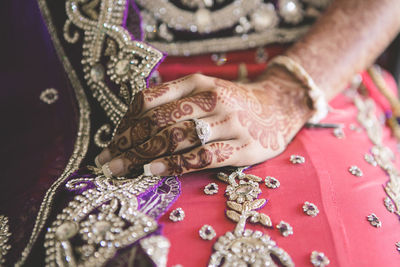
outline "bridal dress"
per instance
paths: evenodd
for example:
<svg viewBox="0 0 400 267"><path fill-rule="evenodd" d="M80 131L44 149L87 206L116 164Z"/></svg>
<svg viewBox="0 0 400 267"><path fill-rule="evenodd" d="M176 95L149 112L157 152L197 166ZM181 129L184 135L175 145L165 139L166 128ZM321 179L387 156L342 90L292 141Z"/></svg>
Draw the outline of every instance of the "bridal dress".
<svg viewBox="0 0 400 267"><path fill-rule="evenodd" d="M361 73L345 91L330 102L331 111L322 124L340 126L333 128L303 128L280 156L254 166L202 171L177 177L135 176L109 180L94 166L93 159L109 142L115 129L135 94L147 87L197 72L233 81L249 81L261 74L270 58L281 53L304 33L329 4L330 0L228 0L170 0L38 0L2 2L1 80L2 152L0 199L0 265L9 266L269 266L400 266L400 165L398 147L388 127L384 123L391 109L389 102L378 92L382 85L395 92L395 83L389 74L383 71Z"/></svg>

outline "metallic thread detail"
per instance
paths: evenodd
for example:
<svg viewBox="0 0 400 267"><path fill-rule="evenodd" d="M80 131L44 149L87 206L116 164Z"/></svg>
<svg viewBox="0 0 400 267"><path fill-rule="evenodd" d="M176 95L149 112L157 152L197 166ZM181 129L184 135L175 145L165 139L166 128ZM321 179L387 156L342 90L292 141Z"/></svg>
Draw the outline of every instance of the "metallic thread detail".
<svg viewBox="0 0 400 267"><path fill-rule="evenodd" d="M284 221L280 221L280 222L276 227L280 232L282 236L287 237L293 234L293 230L292 226L288 223Z"/></svg>
<svg viewBox="0 0 400 267"><path fill-rule="evenodd" d="M269 188L273 189L278 188L280 187L280 183L278 179L275 178L270 176L266 176L265 181L265 185Z"/></svg>
<svg viewBox="0 0 400 267"><path fill-rule="evenodd" d="M387 210L392 213L395 211L395 207L392 201L389 197L385 197L384 202L384 204Z"/></svg>
<svg viewBox="0 0 400 267"><path fill-rule="evenodd" d="M206 224L204 225L203 225L199 231L199 234L202 239L207 240L212 240L216 235L216 233L212 226Z"/></svg>
<svg viewBox="0 0 400 267"><path fill-rule="evenodd" d="M319 211L316 205L307 201L303 204L303 206L302 207L305 214L309 216L314 217L318 215Z"/></svg>
<svg viewBox="0 0 400 267"><path fill-rule="evenodd" d="M64 67L74 89L79 109L79 119L78 130L73 152L63 173L52 185L46 193L40 207L32 232L31 236L26 246L22 252L20 259L17 261L16 266L20 266L23 265L39 235L45 224L45 222L49 216L55 194L59 188L70 174L79 167L82 160L85 156L87 152L90 136L89 132L90 130L90 108L83 88L76 73L68 59L57 35L57 30L54 25L48 8L46 4L45 0L38 0L39 6L43 17L46 23L56 51L59 58Z"/></svg>
<svg viewBox="0 0 400 267"><path fill-rule="evenodd" d="M218 193L218 185L215 183L211 183L207 185L204 188L204 193L208 195L213 195Z"/></svg>
<svg viewBox="0 0 400 267"><path fill-rule="evenodd" d="M49 105L55 103L58 99L58 92L56 89L52 88L48 88L41 92L40 96L40 100Z"/></svg>
<svg viewBox="0 0 400 267"><path fill-rule="evenodd" d="M305 162L305 158L303 156L297 155L291 155L290 157L290 161L294 164L304 164Z"/></svg>
<svg viewBox="0 0 400 267"><path fill-rule="evenodd" d="M237 223L235 229L218 238L214 246L215 251L211 256L208 266L220 266L223 262L225 266L275 266L272 256L278 259L283 266L292 267L294 264L289 255L283 250L275 245L277 244L267 235L265 235L260 231L253 231L249 229L245 229L247 220L253 223L259 223L264 226L272 227L272 223L268 215L255 211L261 208L266 204L266 199L258 199L258 191L260 182L262 182L262 178L251 174L242 173L247 168L240 168L228 175L221 172L216 176L222 181L228 183L232 190L231 192L235 192L239 187L243 192L245 201L240 204L237 197L234 201L228 200L227 205L229 209L226 212L227 217ZM251 193L250 197L245 196Z"/></svg>
<svg viewBox="0 0 400 267"><path fill-rule="evenodd" d="M395 207L394 213L400 216L400 172L398 168L396 168L394 161L394 152L383 144L383 135L382 126L375 114L375 104L372 99L365 100L358 96L356 96L353 100L358 110L357 118L360 124L364 127L369 138L374 145L370 151L378 165L389 177L389 181L385 184L384 188L388 197L390 198Z"/></svg>
<svg viewBox="0 0 400 267"><path fill-rule="evenodd" d="M357 177L359 177L363 176L363 173L361 169L357 166L353 165L354 166L350 166L348 170L351 174Z"/></svg>
<svg viewBox="0 0 400 267"><path fill-rule="evenodd" d="M0 266L4 266L3 265L5 262L5 258L8 252L11 248L11 247L8 243L7 245L10 235L11 237L11 233L9 232L8 217L4 216L5 215L0 215Z"/></svg>
<svg viewBox="0 0 400 267"><path fill-rule="evenodd" d="M382 225L382 224L378 217L373 213L371 213L371 214L367 216L367 220L369 221L371 225L377 228L381 227Z"/></svg>
<svg viewBox="0 0 400 267"><path fill-rule="evenodd" d="M169 219L174 222L182 221L184 218L185 217L185 213L182 208L178 208L172 211L171 212L169 216Z"/></svg>
<svg viewBox="0 0 400 267"><path fill-rule="evenodd" d="M110 142L111 140L111 126L108 124L104 124L98 129L94 136L94 142L98 147L102 148L106 148ZM107 140L107 135L108 137L109 140Z"/></svg>
<svg viewBox="0 0 400 267"><path fill-rule="evenodd" d="M329 265L330 262L328 258L324 253L316 251L314 251L311 253L310 260L314 267L323 267Z"/></svg>
<svg viewBox="0 0 400 267"><path fill-rule="evenodd" d="M168 252L169 252L170 244L169 240L165 237L158 235L154 235L156 236L151 236L140 241L140 244L144 251L150 258L153 262L154 262L155 266L163 267L167 266Z"/></svg>
<svg viewBox="0 0 400 267"><path fill-rule="evenodd" d="M56 218L47 231L44 244L46 251L46 256L45 260L46 266L66 265L71 266L101 266L114 256L118 249L122 249L132 244L141 238L157 229L157 222L152 218L137 210L138 204L137 196L145 191L148 187L153 186L160 182L161 177L146 177L140 176L135 178L116 180L101 175L95 178L76 178L69 181L65 186L70 190L84 191L76 195Z"/></svg>
<svg viewBox="0 0 400 267"><path fill-rule="evenodd" d="M377 162L375 161L374 156L368 153L367 152L364 156L365 161L371 165L375 167L376 165L377 167Z"/></svg>

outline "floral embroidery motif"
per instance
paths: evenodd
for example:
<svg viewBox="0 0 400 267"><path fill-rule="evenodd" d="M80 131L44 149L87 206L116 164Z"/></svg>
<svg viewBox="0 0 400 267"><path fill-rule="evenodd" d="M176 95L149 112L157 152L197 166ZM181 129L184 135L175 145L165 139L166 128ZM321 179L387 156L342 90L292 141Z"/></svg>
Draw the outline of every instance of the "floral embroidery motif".
<svg viewBox="0 0 400 267"><path fill-rule="evenodd" d="M155 266L164 267L167 265L168 254L170 246L170 243L168 239L164 237L159 235L154 235L156 236L151 236L140 241L140 246L142 247L144 251L151 259L155 264Z"/></svg>
<svg viewBox="0 0 400 267"><path fill-rule="evenodd" d="M276 178L269 176L268 175L265 179L265 184L267 187L272 189L279 188L280 184L279 180L276 179Z"/></svg>
<svg viewBox="0 0 400 267"><path fill-rule="evenodd" d="M6 216L2 215L0 215L0 266L2 266L5 262L5 257L10 249L11 249L11 246L8 244L7 243L11 234L9 231L8 219Z"/></svg>
<svg viewBox="0 0 400 267"><path fill-rule="evenodd" d="M87 84L93 92L93 96L101 105L115 127L127 110L127 103L129 103L133 95L146 87L146 83L145 79L150 75L151 71L162 58L162 53L142 42L132 40L131 36L127 30L122 27L126 5L126 0L101 0L99 11L96 16L86 17L81 12L81 6L78 0L66 0L66 11L68 18L65 24L69 26L64 27L64 35L67 41L75 41L78 37L68 38L69 34L66 32L71 24L83 31L83 56L82 60L84 76ZM107 66L107 73L112 81L120 86L120 92L124 99L125 103L115 96L108 87L105 81L105 69L101 63L105 56L109 56L109 63ZM128 87L130 87L130 94L126 93ZM104 49L105 43L109 45Z"/></svg>
<svg viewBox="0 0 400 267"><path fill-rule="evenodd" d="M225 192L228 197L229 195L229 200L235 201L239 203L242 203L246 201L251 201L256 198L257 198L261 191L259 188L258 184L259 183L252 180L247 181L241 180L240 179L239 184L235 182L227 186L226 190Z"/></svg>
<svg viewBox="0 0 400 267"><path fill-rule="evenodd" d="M290 161L294 164L304 164L305 162L305 158L303 156L297 155L291 155L290 157Z"/></svg>
<svg viewBox="0 0 400 267"><path fill-rule="evenodd" d="M330 262L326 255L324 253L316 251L313 251L311 254L310 260L313 265L313 266L318 267L323 267L329 265Z"/></svg>
<svg viewBox="0 0 400 267"><path fill-rule="evenodd" d="M293 234L293 230L292 226L288 223L284 221L280 221L280 222L276 227L280 232L282 236L286 237Z"/></svg>
<svg viewBox="0 0 400 267"><path fill-rule="evenodd" d="M160 181L160 177L145 177L141 176L131 179L110 179L101 175L95 178L76 178L71 180L66 184L66 188L73 191L78 190L85 190L74 198L50 226L45 236L46 265L80 265L84 264L95 265L102 265L114 256L118 249L124 248L157 229L158 225L155 220L138 210L138 201L136 196L145 191L148 187L156 185Z"/></svg>
<svg viewBox="0 0 400 267"><path fill-rule="evenodd" d="M218 193L218 185L215 183L211 183L207 185L206 185L204 189L204 193L208 195L212 195Z"/></svg>
<svg viewBox="0 0 400 267"><path fill-rule="evenodd" d="M216 233L212 226L205 224L207 225L203 225L201 229L199 230L199 234L202 239L207 240L212 240L216 235Z"/></svg>
<svg viewBox="0 0 400 267"><path fill-rule="evenodd" d="M40 100L49 105L55 103L58 99L58 92L56 89L52 88L48 88L41 92L40 96Z"/></svg>
<svg viewBox="0 0 400 267"><path fill-rule="evenodd" d="M318 215L319 211L316 205L307 201L306 201L302 207L303 208L303 212L309 216L310 216L314 217Z"/></svg>
<svg viewBox="0 0 400 267"><path fill-rule="evenodd" d="M352 166L350 166L348 171L353 175L359 177L363 176L363 173L360 168L354 165Z"/></svg>
<svg viewBox="0 0 400 267"><path fill-rule="evenodd" d="M382 224L378 217L373 213L371 213L371 214L367 216L367 220L369 221L371 225L377 228L381 227L382 225Z"/></svg>
<svg viewBox="0 0 400 267"><path fill-rule="evenodd" d="M228 209L226 213L227 217L236 222L237 222L235 229L218 238L214 246L215 251L211 256L208 266L220 266L222 262L226 266L275 266L273 257L279 260L283 265L288 267L295 266L289 255L282 249L276 246L276 243L268 236L259 231L253 231L249 229L245 229L247 219L254 223L260 223L265 226L271 227L272 223L269 217L265 214L255 211L260 208L266 203L266 199L257 199L258 193L254 197L252 196L249 198L243 197L243 203L239 203L236 197L236 201L228 200L227 203ZM262 178L254 175L243 173L244 168L240 168L229 175L222 173L218 173L217 177L221 180L227 183L233 188L237 188L241 181L245 180L254 182L245 185L258 188L258 183L262 182ZM244 190L249 193L259 191L258 190ZM239 183L235 182L238 178Z"/></svg>
<svg viewBox="0 0 400 267"><path fill-rule="evenodd" d="M185 215L185 214L182 208L178 208L174 210L170 213L169 218L171 221L175 222L182 221L184 219Z"/></svg>

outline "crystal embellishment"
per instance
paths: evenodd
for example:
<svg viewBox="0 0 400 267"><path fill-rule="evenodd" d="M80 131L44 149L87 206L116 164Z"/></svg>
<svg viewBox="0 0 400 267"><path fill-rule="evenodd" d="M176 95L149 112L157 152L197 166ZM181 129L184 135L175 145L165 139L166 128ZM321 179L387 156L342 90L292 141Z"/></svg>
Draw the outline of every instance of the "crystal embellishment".
<svg viewBox="0 0 400 267"><path fill-rule="evenodd" d="M371 214L367 216L367 220L369 221L371 225L377 228L381 227L382 225L382 224L378 217L373 213L371 213Z"/></svg>
<svg viewBox="0 0 400 267"><path fill-rule="evenodd" d="M397 251L400 252L400 241L395 244L396 246Z"/></svg>
<svg viewBox="0 0 400 267"><path fill-rule="evenodd" d="M344 132L342 127L337 127L333 129L333 135L339 139L343 139L345 136Z"/></svg>
<svg viewBox="0 0 400 267"><path fill-rule="evenodd" d="M204 225L203 225L199 231L199 234L202 239L207 240L212 240L216 235L216 233L212 226L206 224Z"/></svg>
<svg viewBox="0 0 400 267"><path fill-rule="evenodd" d="M290 157L290 161L294 164L304 164L305 162L305 158L303 156L297 155L291 155Z"/></svg>
<svg viewBox="0 0 400 267"><path fill-rule="evenodd" d="M323 267L329 265L330 262L326 255L324 253L316 251L313 251L311 254L310 260L313 265L313 266L318 267Z"/></svg>
<svg viewBox="0 0 400 267"><path fill-rule="evenodd" d="M371 165L375 167L376 165L377 167L377 163L373 155L372 155L368 153L367 152L364 156L365 161Z"/></svg>
<svg viewBox="0 0 400 267"><path fill-rule="evenodd" d="M204 193L208 195L213 195L217 193L218 193L218 185L215 183L211 183L207 185L204 188Z"/></svg>
<svg viewBox="0 0 400 267"><path fill-rule="evenodd" d="M316 205L307 201L303 204L303 212L309 216L314 217L318 215L319 211Z"/></svg>
<svg viewBox="0 0 400 267"><path fill-rule="evenodd" d="M282 221L280 221L280 222L276 227L280 232L282 236L286 237L293 234L293 229L289 223Z"/></svg>
<svg viewBox="0 0 400 267"><path fill-rule="evenodd" d="M40 100L49 105L55 103L58 99L58 91L56 89L52 88L48 88L41 92L40 96Z"/></svg>
<svg viewBox="0 0 400 267"><path fill-rule="evenodd" d="M384 204L387 210L392 213L395 211L395 207L392 201L389 197L386 197L384 200Z"/></svg>
<svg viewBox="0 0 400 267"><path fill-rule="evenodd" d="M182 208L178 208L174 210L170 213L169 218L171 221L175 222L182 221L184 219L185 215L185 214Z"/></svg>
<svg viewBox="0 0 400 267"><path fill-rule="evenodd" d="M274 189L279 187L280 186L280 182L276 178L269 176L268 175L265 179L265 185L269 188Z"/></svg>
<svg viewBox="0 0 400 267"><path fill-rule="evenodd" d="M353 175L359 177L363 176L363 173L360 168L354 165L350 167L349 168L349 172Z"/></svg>

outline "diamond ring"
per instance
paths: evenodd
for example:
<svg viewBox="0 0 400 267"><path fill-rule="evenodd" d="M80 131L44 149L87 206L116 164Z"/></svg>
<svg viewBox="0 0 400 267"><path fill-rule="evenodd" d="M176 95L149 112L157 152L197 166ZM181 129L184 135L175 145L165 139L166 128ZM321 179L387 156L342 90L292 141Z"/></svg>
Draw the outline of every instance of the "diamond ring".
<svg viewBox="0 0 400 267"><path fill-rule="evenodd" d="M206 144L211 135L211 129L210 125L206 122L200 119L191 119L194 121L195 125L196 132L200 141L201 141L201 144L204 145Z"/></svg>

